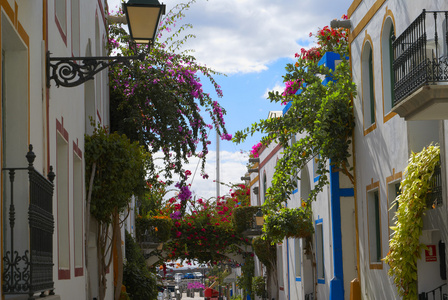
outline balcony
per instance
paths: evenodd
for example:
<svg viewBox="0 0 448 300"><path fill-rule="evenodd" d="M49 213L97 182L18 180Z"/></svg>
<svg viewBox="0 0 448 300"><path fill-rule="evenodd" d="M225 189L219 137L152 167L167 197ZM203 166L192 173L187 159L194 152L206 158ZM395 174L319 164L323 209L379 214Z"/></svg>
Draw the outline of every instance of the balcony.
<svg viewBox="0 0 448 300"><path fill-rule="evenodd" d="M441 164L440 166L440 162L436 167L432 176L430 180L429 188L428 192L426 196L426 200L427 208L435 208L441 206L443 203L442 177Z"/></svg>
<svg viewBox="0 0 448 300"><path fill-rule="evenodd" d="M398 38L396 38L392 45L394 57L393 64L394 86L394 93L395 97L392 111L398 114L407 120L433 120L448 119L448 62L447 51L448 47L447 30L448 11L427 11L423 11Z"/></svg>
<svg viewBox="0 0 448 300"><path fill-rule="evenodd" d="M7 212L9 217L4 226L5 249L3 259L3 295L18 295L23 294L28 295L28 299L35 299L35 294L40 292L40 297L54 295L53 268L53 241L54 221L52 205L53 190L54 188L53 181L55 177L51 166L48 179L35 170L33 164L35 157L30 144L26 157L28 161L28 167L2 168L8 174L9 182L4 188L7 192L6 202L9 206ZM20 180L24 171L28 173L28 183ZM28 214L28 225L22 226L23 216ZM28 191L29 198L20 197L20 191ZM25 202L28 207L27 212L24 208ZM22 238L29 235L29 241Z"/></svg>

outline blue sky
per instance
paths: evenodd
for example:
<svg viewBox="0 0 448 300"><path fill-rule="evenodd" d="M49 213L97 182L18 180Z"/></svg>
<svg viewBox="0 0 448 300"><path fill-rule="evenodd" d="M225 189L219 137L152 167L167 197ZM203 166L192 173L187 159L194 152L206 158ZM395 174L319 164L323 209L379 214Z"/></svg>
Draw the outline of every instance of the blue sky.
<svg viewBox="0 0 448 300"><path fill-rule="evenodd" d="M230 134L247 127L258 120L266 118L270 110L283 110L281 106L272 103L267 99L267 91L282 90L286 63L294 61L294 54L303 47L308 48L313 41L308 35L329 24L332 19L339 19L346 13L353 0L197 0L192 6L183 22L193 24L193 29L189 32L197 36L186 44L186 48L196 50L193 54L199 62L227 75L214 77L222 88L224 96L218 100L227 112L225 117L226 127ZM247 153L260 139L260 134L239 145L226 141L220 143L221 156L220 181L238 183L246 171ZM215 195L215 151L216 147L215 138L211 133L211 145L206 170L212 179L203 180L196 176L191 187L197 195L207 198ZM186 1L170 0L158 0L166 5L167 12L177 4ZM108 0L110 10L115 10L121 0ZM194 171L197 162L193 161L186 168ZM203 81L204 90L212 92L212 88Z"/></svg>

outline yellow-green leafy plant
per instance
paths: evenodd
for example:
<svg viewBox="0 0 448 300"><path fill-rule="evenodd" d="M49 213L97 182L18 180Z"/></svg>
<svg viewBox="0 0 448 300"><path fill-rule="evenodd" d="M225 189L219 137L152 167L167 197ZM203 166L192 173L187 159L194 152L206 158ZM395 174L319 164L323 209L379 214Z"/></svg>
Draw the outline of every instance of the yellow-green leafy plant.
<svg viewBox="0 0 448 300"><path fill-rule="evenodd" d="M418 153L412 153L405 171L405 176L400 185L401 193L392 204L394 207L398 201L398 207L395 217L395 226L390 228L395 231L389 243L390 250L384 260L390 267L388 274L393 277L394 282L398 289L398 293L402 296L404 300L418 298L417 284L417 262L420 257L421 251L426 247L419 240L422 233L423 223L422 217L427 207L426 200L427 194L431 191L430 186L432 176L436 167L439 163L439 156L440 150L438 146L430 145Z"/></svg>

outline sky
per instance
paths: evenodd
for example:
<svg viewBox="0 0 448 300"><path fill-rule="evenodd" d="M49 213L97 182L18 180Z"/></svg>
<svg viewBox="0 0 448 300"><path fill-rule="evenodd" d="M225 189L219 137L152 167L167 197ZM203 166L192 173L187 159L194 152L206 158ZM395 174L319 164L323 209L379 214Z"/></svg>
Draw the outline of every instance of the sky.
<svg viewBox="0 0 448 300"><path fill-rule="evenodd" d="M353 0L197 0L186 13L186 17L180 23L191 23L194 27L188 31L197 37L188 41L185 48L194 50L193 54L198 62L226 75L214 77L223 90L223 98L214 97L226 111L225 120L227 131L231 134L267 117L269 112L283 110L280 105L271 103L267 98L267 92L275 90L282 91L284 87L283 78L286 64L294 62L294 55L302 48L309 48L315 41L308 35L329 24L332 19L340 19L347 11ZM247 170L248 152L261 139L262 135L257 135L238 145L228 141L220 141L220 181L227 183L239 183ZM197 197L208 198L216 196L216 153L216 136L210 134L212 144L207 159L206 173L211 177L207 180L202 180L198 171L192 182L191 188ZM176 4L186 2L177 0L158 0L166 5L167 12L174 8ZM111 11L115 11L122 0L107 0ZM185 168L194 172L197 166L197 161L191 161ZM204 90L213 94L213 87L202 80ZM225 194L229 188L222 186L219 195Z"/></svg>

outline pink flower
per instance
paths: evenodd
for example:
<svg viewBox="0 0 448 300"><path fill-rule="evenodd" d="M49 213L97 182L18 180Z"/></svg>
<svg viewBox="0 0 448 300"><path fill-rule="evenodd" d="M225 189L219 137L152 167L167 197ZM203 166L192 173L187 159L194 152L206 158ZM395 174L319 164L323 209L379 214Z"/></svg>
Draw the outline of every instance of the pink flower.
<svg viewBox="0 0 448 300"><path fill-rule="evenodd" d="M232 135L230 134L225 134L221 135L221 140L228 140L228 141L232 140Z"/></svg>

